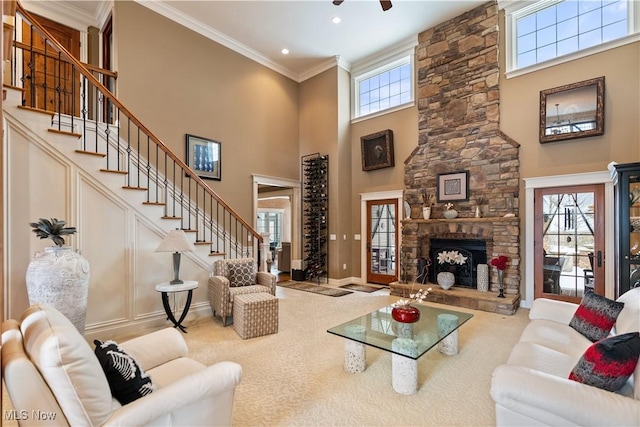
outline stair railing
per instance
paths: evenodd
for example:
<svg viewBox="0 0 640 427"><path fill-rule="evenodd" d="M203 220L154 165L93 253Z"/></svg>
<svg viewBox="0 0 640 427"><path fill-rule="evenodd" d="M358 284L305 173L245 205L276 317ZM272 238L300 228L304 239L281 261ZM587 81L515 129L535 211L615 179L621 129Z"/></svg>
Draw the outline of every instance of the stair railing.
<svg viewBox="0 0 640 427"><path fill-rule="evenodd" d="M54 38L18 3L18 13L30 28L25 35L16 24L11 63L11 85L23 89L23 106L34 109L48 111L52 113L52 130L79 136L81 143L78 152L102 156L105 160L105 171L124 175L124 189L146 191L146 204L164 206L164 218L180 219L183 231L196 233L196 244L210 244L210 253L222 255L226 258L253 256L260 266L259 246L264 238L236 212L132 113L127 109L107 87L115 87L116 73L82 63L74 57Z"/></svg>

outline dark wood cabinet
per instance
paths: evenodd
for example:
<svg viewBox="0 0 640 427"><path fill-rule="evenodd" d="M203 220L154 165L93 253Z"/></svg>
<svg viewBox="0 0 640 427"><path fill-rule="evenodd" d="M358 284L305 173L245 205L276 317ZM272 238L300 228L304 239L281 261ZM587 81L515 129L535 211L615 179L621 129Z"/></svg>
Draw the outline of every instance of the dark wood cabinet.
<svg viewBox="0 0 640 427"><path fill-rule="evenodd" d="M640 163L615 164L612 173L615 189L615 235L616 257L616 297L635 287L640 286Z"/></svg>

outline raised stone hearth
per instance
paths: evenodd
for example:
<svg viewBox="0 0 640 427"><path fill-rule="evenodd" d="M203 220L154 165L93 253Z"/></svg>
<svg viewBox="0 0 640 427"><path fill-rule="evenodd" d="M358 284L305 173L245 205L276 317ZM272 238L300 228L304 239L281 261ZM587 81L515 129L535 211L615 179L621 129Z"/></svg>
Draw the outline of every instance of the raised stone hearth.
<svg viewBox="0 0 640 427"><path fill-rule="evenodd" d="M405 282L412 282L417 277L417 268L413 267L414 259L429 256L429 243L431 238L458 239L481 239L486 242L487 262L501 254L507 256L509 260L504 276L504 290L507 295L514 295L519 294L520 285L519 228L519 217L497 217L493 218L468 218L424 220L420 219L409 219L403 220L403 253L410 267ZM499 285L495 268L490 268L490 290L497 293Z"/></svg>
<svg viewBox="0 0 640 427"><path fill-rule="evenodd" d="M390 283L390 295L402 298L408 298L413 285L414 292L421 288L428 289L432 289L427 297L426 301L450 305L454 306L506 315L514 315L519 306L520 302L520 294L508 294L503 298L498 298L496 292L481 292L474 289L462 288L454 286L448 290L443 290L436 284L403 284L396 282Z"/></svg>

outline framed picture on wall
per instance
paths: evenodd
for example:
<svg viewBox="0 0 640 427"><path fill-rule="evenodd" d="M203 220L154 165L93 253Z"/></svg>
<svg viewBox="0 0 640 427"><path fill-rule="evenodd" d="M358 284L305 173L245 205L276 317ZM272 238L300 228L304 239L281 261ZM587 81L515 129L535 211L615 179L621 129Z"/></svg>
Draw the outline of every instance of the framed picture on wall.
<svg viewBox="0 0 640 427"><path fill-rule="evenodd" d="M596 78L540 91L540 120L539 139L540 143L545 143L600 135L604 135L604 88L605 76Z"/></svg>
<svg viewBox="0 0 640 427"><path fill-rule="evenodd" d="M212 179L221 181L221 142L188 134L186 136L186 163L202 178Z"/></svg>
<svg viewBox="0 0 640 427"><path fill-rule="evenodd" d="M460 201L464 201L468 200L469 196L468 181L469 183L469 171L461 171L459 172L437 174L437 199L439 202Z"/></svg>
<svg viewBox="0 0 640 427"><path fill-rule="evenodd" d="M366 171L390 167L394 167L394 157L393 134L392 130L388 129L379 132L361 137L362 170Z"/></svg>

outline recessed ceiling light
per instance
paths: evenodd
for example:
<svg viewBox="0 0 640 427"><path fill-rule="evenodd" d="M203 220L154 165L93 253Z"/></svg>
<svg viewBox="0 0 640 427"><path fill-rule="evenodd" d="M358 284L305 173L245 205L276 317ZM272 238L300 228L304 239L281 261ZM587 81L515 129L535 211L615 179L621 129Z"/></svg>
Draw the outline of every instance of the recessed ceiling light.
<svg viewBox="0 0 640 427"><path fill-rule="evenodd" d="M285 55L289 54L289 50L287 48L283 48L281 51L281 53Z"/></svg>
<svg viewBox="0 0 640 427"><path fill-rule="evenodd" d="M332 18L332 22L335 24L339 24L341 22L341 18L339 16L335 16Z"/></svg>

